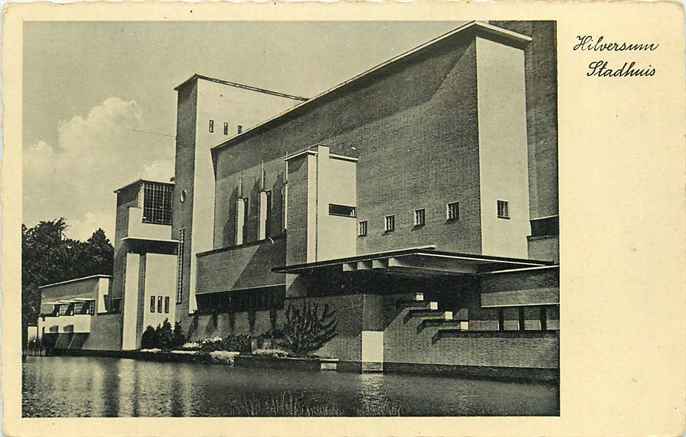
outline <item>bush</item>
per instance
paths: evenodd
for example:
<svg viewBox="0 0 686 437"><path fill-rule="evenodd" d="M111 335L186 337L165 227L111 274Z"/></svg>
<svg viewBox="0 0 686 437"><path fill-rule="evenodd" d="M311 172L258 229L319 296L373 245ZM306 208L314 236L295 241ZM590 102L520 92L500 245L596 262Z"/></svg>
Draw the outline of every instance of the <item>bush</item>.
<svg viewBox="0 0 686 437"><path fill-rule="evenodd" d="M186 338L183 332L182 327L180 322L176 322L174 327L173 334L173 346L176 348L182 347L186 342Z"/></svg>
<svg viewBox="0 0 686 437"><path fill-rule="evenodd" d="M157 347L163 350L171 350L174 346L174 337L170 323L166 318L162 325L157 327L157 339L158 343Z"/></svg>
<svg viewBox="0 0 686 437"><path fill-rule="evenodd" d="M337 323L335 315L335 309L325 304L322 312L320 315L318 304L309 302L305 302L300 309L293 305L289 304L286 313L286 320L283 329L286 345L291 352L296 355L308 355L317 350L337 335Z"/></svg>
<svg viewBox="0 0 686 437"><path fill-rule="evenodd" d="M210 352L224 350L223 346L223 342L221 337L213 337L211 338L206 338L202 339L199 343L200 350L206 352Z"/></svg>
<svg viewBox="0 0 686 437"><path fill-rule="evenodd" d="M148 325L146 329L142 335L141 344L141 349L148 349L157 348L158 345L157 332L152 326Z"/></svg>
<svg viewBox="0 0 686 437"><path fill-rule="evenodd" d="M229 335L223 339L222 344L222 350L229 351L233 351L245 353L249 353L252 352L252 348L251 344L252 340L252 337L248 335Z"/></svg>

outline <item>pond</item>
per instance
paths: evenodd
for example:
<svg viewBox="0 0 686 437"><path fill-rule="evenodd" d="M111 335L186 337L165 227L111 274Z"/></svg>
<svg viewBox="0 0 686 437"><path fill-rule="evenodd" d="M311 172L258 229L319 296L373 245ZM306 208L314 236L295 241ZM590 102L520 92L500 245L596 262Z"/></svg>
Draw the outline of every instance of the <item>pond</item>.
<svg viewBox="0 0 686 437"><path fill-rule="evenodd" d="M557 385L502 382L461 378L388 374L367 374L251 369L188 363L166 363L102 357L28 357L23 364L23 395L22 404L24 417L181 416L284 416L288 415L361 416L388 415L416 416L527 415L559 415L559 391Z"/></svg>

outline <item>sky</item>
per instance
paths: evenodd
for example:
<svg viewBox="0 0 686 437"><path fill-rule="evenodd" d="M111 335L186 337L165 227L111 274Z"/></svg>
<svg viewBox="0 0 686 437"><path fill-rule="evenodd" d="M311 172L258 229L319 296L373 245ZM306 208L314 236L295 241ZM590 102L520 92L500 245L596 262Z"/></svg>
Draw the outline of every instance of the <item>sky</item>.
<svg viewBox="0 0 686 437"><path fill-rule="evenodd" d="M310 98L371 67L459 26L462 22L273 22L267 23L245 22L29 22L24 24L23 95L23 222L29 227L40 221L64 217L69 225L67 236L85 240L100 226L113 241L115 208L115 189L141 177L162 180L172 177L176 113L176 93L173 88L195 73Z"/></svg>

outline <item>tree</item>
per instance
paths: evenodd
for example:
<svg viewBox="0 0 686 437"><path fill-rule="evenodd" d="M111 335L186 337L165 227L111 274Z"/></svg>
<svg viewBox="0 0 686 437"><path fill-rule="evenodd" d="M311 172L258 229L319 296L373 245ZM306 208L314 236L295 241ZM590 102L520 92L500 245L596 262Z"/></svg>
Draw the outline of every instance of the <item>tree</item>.
<svg viewBox="0 0 686 437"><path fill-rule="evenodd" d="M291 352L297 355L307 355L319 349L326 343L336 336L337 322L335 316L335 309L326 303L320 315L318 304L313 304L310 302L306 302L299 308L294 305L289 304L286 313L286 319L283 330L283 334L287 345Z"/></svg>
<svg viewBox="0 0 686 437"><path fill-rule="evenodd" d="M180 347L184 345L186 341L186 339L180 322L176 322L174 326L173 335L173 343L174 347Z"/></svg>
<svg viewBox="0 0 686 437"><path fill-rule="evenodd" d="M166 318L162 325L158 327L156 331L158 344L157 346L161 349L166 351L172 349L174 345L174 337L171 326L170 322Z"/></svg>
<svg viewBox="0 0 686 437"><path fill-rule="evenodd" d="M151 349L157 347L158 344L157 333L156 329L149 325L148 325L142 335L141 344L141 349Z"/></svg>

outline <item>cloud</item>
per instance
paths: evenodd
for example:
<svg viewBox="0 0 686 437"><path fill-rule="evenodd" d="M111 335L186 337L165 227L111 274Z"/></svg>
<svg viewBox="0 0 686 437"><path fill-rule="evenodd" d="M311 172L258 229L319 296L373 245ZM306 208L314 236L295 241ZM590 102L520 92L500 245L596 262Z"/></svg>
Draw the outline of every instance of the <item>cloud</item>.
<svg viewBox="0 0 686 437"><path fill-rule="evenodd" d="M145 175L149 178L168 180L172 172L173 139L144 133L145 127L142 111L135 101L127 101L117 97L111 97L90 110L86 116L77 115L58 124L56 145L40 141L25 148L23 157L24 221L29 226L41 220L47 220L63 216L70 226L68 233L73 238L88 238L98 227L102 227L112 242L114 235L114 220L116 200L113 190Z"/></svg>

